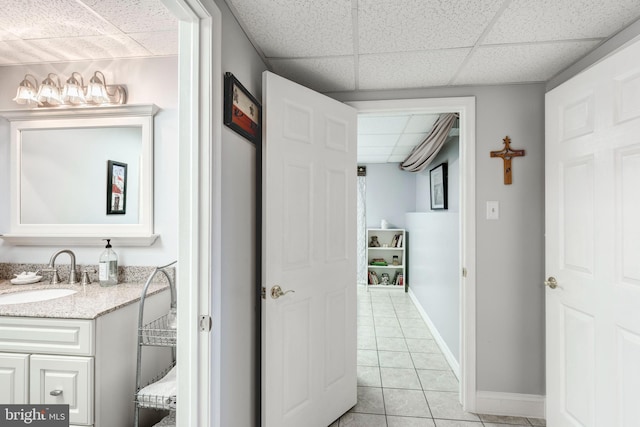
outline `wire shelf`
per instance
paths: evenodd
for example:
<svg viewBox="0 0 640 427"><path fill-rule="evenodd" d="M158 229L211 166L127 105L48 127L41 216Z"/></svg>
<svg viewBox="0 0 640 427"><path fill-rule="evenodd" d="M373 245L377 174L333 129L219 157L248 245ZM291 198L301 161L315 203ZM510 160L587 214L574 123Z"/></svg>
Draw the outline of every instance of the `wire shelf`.
<svg viewBox="0 0 640 427"><path fill-rule="evenodd" d="M150 389L154 384L161 382L170 371L175 367L175 363L159 375L155 377L144 387L137 391L134 399L138 406L139 407L160 410L176 410L176 405L175 382L173 382L173 393L169 393L168 395L160 395L153 393L147 393L146 391ZM168 391L167 383L165 381L165 387Z"/></svg>
<svg viewBox="0 0 640 427"><path fill-rule="evenodd" d="M169 313L159 318L150 322L139 329L139 336L143 345L164 346L168 346L172 347L177 345L177 338L176 329L169 327Z"/></svg>

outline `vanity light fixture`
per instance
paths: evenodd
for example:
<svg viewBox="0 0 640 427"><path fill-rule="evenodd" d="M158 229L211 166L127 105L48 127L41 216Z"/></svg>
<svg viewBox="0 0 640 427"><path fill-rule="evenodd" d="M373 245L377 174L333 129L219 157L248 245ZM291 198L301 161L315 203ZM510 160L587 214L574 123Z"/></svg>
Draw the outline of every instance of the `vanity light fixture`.
<svg viewBox="0 0 640 427"><path fill-rule="evenodd" d="M40 103L36 100L37 88L38 85L37 80L34 76L30 74L26 74L25 77L18 87L16 97L12 100L22 105L25 104L32 106L36 106ZM29 80L29 76L33 80L34 84Z"/></svg>
<svg viewBox="0 0 640 427"><path fill-rule="evenodd" d="M16 96L13 100L19 104L26 104L33 107L44 106L48 107L57 106L79 106L102 105L121 105L126 103L126 89L120 85L107 85L104 74L100 71L96 71L85 88L82 75L74 71L66 81L65 85L61 86L59 77L53 73L49 73L39 86L36 78L30 74L26 74L24 80L19 84Z"/></svg>
<svg viewBox="0 0 640 427"><path fill-rule="evenodd" d="M54 106L58 105L62 103L61 94L61 87L59 77L53 73L49 73L47 77L43 80L38 90L36 97L37 101L43 104L47 104L50 106ZM54 77L55 81L51 78Z"/></svg>
<svg viewBox="0 0 640 427"><path fill-rule="evenodd" d="M87 102L92 102L96 104L124 104L126 101L126 93L123 87L118 85L107 85L105 76L102 72L96 71L90 80L86 92L86 98ZM111 87L113 91L109 91L108 87Z"/></svg>
<svg viewBox="0 0 640 427"><path fill-rule="evenodd" d="M81 105L86 103L84 91L84 84L83 77L77 72L72 72L72 74L67 80L63 88L62 95L62 99L65 104L77 105Z"/></svg>

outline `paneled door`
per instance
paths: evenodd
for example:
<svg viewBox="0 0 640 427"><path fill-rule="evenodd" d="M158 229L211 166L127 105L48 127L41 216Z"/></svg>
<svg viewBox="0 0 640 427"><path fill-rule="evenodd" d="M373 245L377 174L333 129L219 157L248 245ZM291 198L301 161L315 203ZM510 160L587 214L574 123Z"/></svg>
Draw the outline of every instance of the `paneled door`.
<svg viewBox="0 0 640 427"><path fill-rule="evenodd" d="M357 399L356 352L356 111L350 107L269 72L263 74L264 133L263 154L263 234L262 275L264 296L262 302L262 427L326 427L355 404Z"/></svg>
<svg viewBox="0 0 640 427"><path fill-rule="evenodd" d="M640 61L640 42L636 42L609 57L548 93L546 99L546 271L547 425L551 427L584 426L637 426L640 418L640 224Z"/></svg>

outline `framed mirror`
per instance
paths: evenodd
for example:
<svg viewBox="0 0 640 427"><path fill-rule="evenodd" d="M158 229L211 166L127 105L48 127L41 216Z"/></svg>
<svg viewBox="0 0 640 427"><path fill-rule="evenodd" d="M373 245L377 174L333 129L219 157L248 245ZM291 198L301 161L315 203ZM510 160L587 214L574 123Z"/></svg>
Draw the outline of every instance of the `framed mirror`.
<svg viewBox="0 0 640 427"><path fill-rule="evenodd" d="M153 117L159 109L154 105L132 105L73 109L48 109L4 111L0 115L10 121L11 142L10 179L10 230L0 237L9 243L27 245L65 244L70 245L98 245L104 237L121 246L140 246L151 245L157 237L153 230Z"/></svg>

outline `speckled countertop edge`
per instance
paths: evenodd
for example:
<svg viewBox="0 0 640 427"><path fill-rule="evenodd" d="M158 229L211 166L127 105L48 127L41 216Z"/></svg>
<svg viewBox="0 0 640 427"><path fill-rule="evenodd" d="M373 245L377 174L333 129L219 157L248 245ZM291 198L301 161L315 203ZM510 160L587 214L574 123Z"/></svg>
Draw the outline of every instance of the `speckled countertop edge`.
<svg viewBox="0 0 640 427"><path fill-rule="evenodd" d="M62 318L71 319L94 319L140 300L145 283L123 283L108 287L102 287L96 283L85 285L78 285L60 284L54 285L42 281L37 283L25 285L14 285L8 280L1 280L0 285L0 295L28 290L49 289L72 289L78 291L72 295L38 302L6 305L0 304L0 316L17 317ZM147 292L147 296L153 295L169 288L168 283L151 283Z"/></svg>

